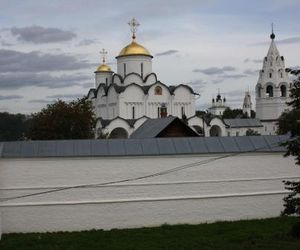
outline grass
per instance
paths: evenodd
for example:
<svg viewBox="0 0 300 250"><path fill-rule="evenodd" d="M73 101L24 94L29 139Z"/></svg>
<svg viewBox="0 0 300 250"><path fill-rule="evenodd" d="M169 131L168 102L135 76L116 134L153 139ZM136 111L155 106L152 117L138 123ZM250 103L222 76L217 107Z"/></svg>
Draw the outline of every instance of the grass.
<svg viewBox="0 0 300 250"><path fill-rule="evenodd" d="M289 235L292 225L297 222L297 218L284 217L269 219L232 222L219 222L211 224L189 225L164 225L160 227L133 229L126 229L120 230L114 229L109 231L97 230L77 232L42 233L12 234L4 234L0 243L0 250L7 250L18 249L25 250L56 250L60 249L67 250L87 250L91 249L112 250L145 250L168 249L173 250L224 249L228 250L235 249L268 249L277 250L300 249L300 239L293 238Z"/></svg>

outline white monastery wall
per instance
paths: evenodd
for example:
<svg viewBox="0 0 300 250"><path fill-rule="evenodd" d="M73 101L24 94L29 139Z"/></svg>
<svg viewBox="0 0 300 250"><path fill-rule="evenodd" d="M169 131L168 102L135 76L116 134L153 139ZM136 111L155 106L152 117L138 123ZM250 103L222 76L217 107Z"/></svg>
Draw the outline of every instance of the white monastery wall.
<svg viewBox="0 0 300 250"><path fill-rule="evenodd" d="M96 186L85 188L70 189L59 192L13 200L0 203L0 208L3 233L24 232L66 231L96 229L127 228L151 226L156 226L166 223L172 224L183 223L195 223L210 222L222 220L235 220L279 216L282 206L282 198L286 194L282 180L300 178L300 168L295 167L294 158L284 158L281 153L254 153L233 156L166 175L107 186ZM91 184L122 180L151 174L192 163L197 163L220 156L216 154L208 155L188 155L123 157L45 158L0 159L0 189L1 197L9 197L50 190L54 188L68 187L76 185Z"/></svg>

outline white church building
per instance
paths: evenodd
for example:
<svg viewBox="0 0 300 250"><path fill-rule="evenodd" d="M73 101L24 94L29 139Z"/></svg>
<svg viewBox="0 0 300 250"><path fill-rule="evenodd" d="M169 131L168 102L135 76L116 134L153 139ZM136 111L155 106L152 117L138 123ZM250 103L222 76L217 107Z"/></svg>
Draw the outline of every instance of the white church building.
<svg viewBox="0 0 300 250"><path fill-rule="evenodd" d="M152 56L149 51L136 41L136 30L139 24L134 18L130 23L132 34L132 42L121 50L117 58L117 72L113 72L109 66L105 64L105 50L102 51L103 57L103 62L95 72L96 84L96 88L89 91L88 98L92 100L95 109L96 117L98 117L96 128L96 138L101 134L109 134L111 138L115 136L127 137L148 118L158 118L170 115L180 117L192 117L195 113L195 99L197 95L190 86L182 84L175 86L168 86L157 79L157 75L152 70Z"/></svg>
<svg viewBox="0 0 300 250"><path fill-rule="evenodd" d="M284 58L280 55L275 43L275 36L272 30L270 48L263 62L263 67L259 74L259 78L256 87L256 119L250 118L252 105L250 93L246 91L243 106L243 110L249 118L245 119L222 119L221 117L226 108L226 99L219 94L213 100L209 112L214 116L207 119L195 115L195 101L198 95L190 86L184 84L176 85L167 85L159 81L156 74L152 70L152 61L153 57L149 51L137 42L136 33L139 23L133 18L129 23L132 34L132 40L130 44L124 47L116 57L117 63L117 72L113 72L106 63L105 56L107 52L103 49L101 53L103 57L102 63L95 72L95 88L89 89L88 98L93 101L94 111L97 118L95 138L127 138L148 119L163 118L170 115L181 118L185 118L191 127L202 136L240 136L245 135L249 129L259 134L265 135L276 134L277 127L276 122L281 113L288 108L286 103L289 99L289 91L292 84L285 69Z"/></svg>

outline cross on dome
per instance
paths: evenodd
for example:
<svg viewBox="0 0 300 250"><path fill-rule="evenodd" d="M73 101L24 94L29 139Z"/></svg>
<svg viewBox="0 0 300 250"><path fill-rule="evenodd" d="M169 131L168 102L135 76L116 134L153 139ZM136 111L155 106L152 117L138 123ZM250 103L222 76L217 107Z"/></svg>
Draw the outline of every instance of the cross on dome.
<svg viewBox="0 0 300 250"><path fill-rule="evenodd" d="M129 22L128 23L128 24L130 27L132 34L132 38L134 39L136 38L136 34L135 36L137 29L137 27L140 26L139 22L134 18Z"/></svg>
<svg viewBox="0 0 300 250"><path fill-rule="evenodd" d="M106 59L105 61L106 58L105 58L108 52L103 48L99 53L102 55L102 61L104 65L105 63Z"/></svg>

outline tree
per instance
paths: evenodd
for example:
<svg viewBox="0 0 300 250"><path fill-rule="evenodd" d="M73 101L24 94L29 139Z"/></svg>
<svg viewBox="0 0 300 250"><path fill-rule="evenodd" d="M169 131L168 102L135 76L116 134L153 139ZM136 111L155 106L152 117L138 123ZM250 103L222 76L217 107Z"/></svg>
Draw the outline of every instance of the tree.
<svg viewBox="0 0 300 250"><path fill-rule="evenodd" d="M67 103L61 100L56 101L54 104L50 104L45 108L40 111L40 112L33 114L31 124L28 135L29 138L33 140L40 140L63 139L79 139L94 138L94 130L95 120L92 107L92 103L85 98Z"/></svg>
<svg viewBox="0 0 300 250"><path fill-rule="evenodd" d="M225 119L243 118L247 118L248 117L244 114L242 109L232 109L228 107L227 107L223 113L222 118Z"/></svg>
<svg viewBox="0 0 300 250"><path fill-rule="evenodd" d="M248 129L246 132L246 136L259 136L260 134L256 131L252 129Z"/></svg>
<svg viewBox="0 0 300 250"><path fill-rule="evenodd" d="M30 119L23 114L12 114L5 112L1 113L0 114L0 141L11 141L20 140L24 139L24 134L28 133L28 128L30 121Z"/></svg>
<svg viewBox="0 0 300 250"><path fill-rule="evenodd" d="M287 104L292 107L291 111L283 113L279 119L278 126L278 133L284 134L289 132L290 136L290 140L283 144L287 147L286 157L291 155L296 157L296 164L300 166L300 76L298 76L294 82L293 87L290 94L292 101ZM282 211L282 215L300 215L300 196L299 198L300 190L300 181L285 181L285 188L291 192L284 198L284 210ZM292 234L295 236L300 237L300 223L297 223L292 230ZM299 75L299 72L296 74Z"/></svg>

